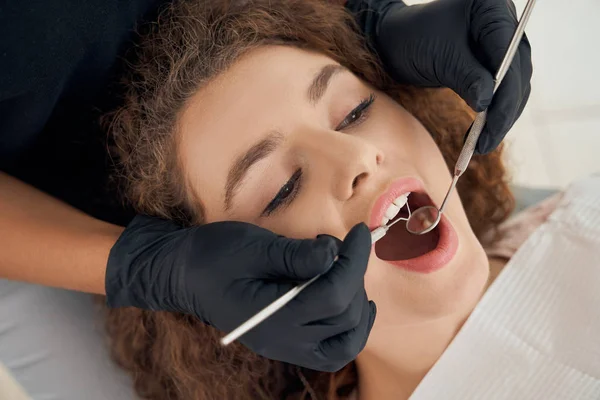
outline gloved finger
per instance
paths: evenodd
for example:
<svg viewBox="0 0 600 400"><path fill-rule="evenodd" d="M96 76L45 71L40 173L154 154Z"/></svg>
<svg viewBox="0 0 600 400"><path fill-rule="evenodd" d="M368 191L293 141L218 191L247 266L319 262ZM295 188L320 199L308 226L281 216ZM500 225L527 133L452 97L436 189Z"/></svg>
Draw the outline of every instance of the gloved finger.
<svg viewBox="0 0 600 400"><path fill-rule="evenodd" d="M512 37L516 30L518 23L517 19L508 5L509 1L503 0L479 0L473 2L471 13L471 20L470 31L475 54L480 63L493 74L496 73L503 59Z"/></svg>
<svg viewBox="0 0 600 400"><path fill-rule="evenodd" d="M522 85L525 87L520 98L517 110L515 121L520 117L528 101L531 91L531 84L530 84L533 73L533 68L531 60L531 48L527 37L524 35L523 39L519 47L518 51L521 68L520 67Z"/></svg>
<svg viewBox="0 0 600 400"><path fill-rule="evenodd" d="M484 133L487 126L485 126L476 148L476 154L484 155L489 153L495 150L500 144L506 135L506 133L502 135L484 134ZM522 98L519 103L516 115L513 123L508 128L507 132L510 130L523 111L531 92L531 87L532 86L528 85Z"/></svg>
<svg viewBox="0 0 600 400"><path fill-rule="evenodd" d="M533 71L531 59L531 47L525 35L519 46L518 51L505 77L496 93L488 111L487 123L483 130L476 150L478 154L485 154L494 150L504 138L521 114L529 98L531 88L530 83Z"/></svg>
<svg viewBox="0 0 600 400"><path fill-rule="evenodd" d="M482 111L488 107L492 101L494 81L491 73L482 65L479 62L471 52L454 50L449 52L446 57L441 60L439 69L437 73L443 85L448 87L458 94L471 108L477 112Z"/></svg>
<svg viewBox="0 0 600 400"><path fill-rule="evenodd" d="M320 342L355 328L359 325L363 316L364 303L369 303L364 290L357 294L345 312L332 318L321 319L322 313L320 309L320 302L315 302L311 296L302 298L302 293L272 316L240 338L241 342L250 344L255 343L265 343L265 338L269 338L267 348L251 348L267 358L280 359L282 351L291 351L290 344L296 349L304 348L306 351L299 352L304 357L295 357L293 363L315 369L315 362L319 363L330 362L319 355L315 356L314 350ZM292 362L290 358L285 361Z"/></svg>
<svg viewBox="0 0 600 400"><path fill-rule="evenodd" d="M511 67L508 72L504 80L498 89L488 110L487 119L478 143L478 148L488 151L494 148L492 145L501 142L516 119L521 96L524 89L521 84L520 78L517 74L517 70Z"/></svg>
<svg viewBox="0 0 600 400"><path fill-rule="evenodd" d="M364 289L364 275L366 271L371 249L371 242L370 231L363 222L354 226L346 236L339 250L338 257L330 270L306 289L303 297L309 298L314 302L318 302L321 311L324 315L333 316L341 314L345 311L357 292Z"/></svg>
<svg viewBox="0 0 600 400"><path fill-rule="evenodd" d="M517 115L517 119L521 116L522 112L528 101L531 91L531 81L533 74L533 68L531 54L531 47L528 39L526 35L524 35L518 49L519 58L521 66L520 70L521 74L521 79L522 83L527 87L523 94Z"/></svg>
<svg viewBox="0 0 600 400"><path fill-rule="evenodd" d="M327 235L320 235L315 239L304 239L302 240L279 237L269 244L266 250L266 259L268 262L258 267L262 269L261 277L268 279L284 280L291 281L302 281L310 279L319 274L325 273L332 265L341 242L337 238Z"/></svg>
<svg viewBox="0 0 600 400"><path fill-rule="evenodd" d="M348 306L342 313L332 316L327 314L320 306L322 302L318 302L313 305L312 309L300 303L295 303L293 307L290 307L290 312L302 319L302 323L298 330L303 335L307 337L315 338L320 341L352 329L358 326L362 318L364 303L369 303L364 289L363 289L356 292L354 297Z"/></svg>
<svg viewBox="0 0 600 400"><path fill-rule="evenodd" d="M376 317L376 306L374 302L370 301L364 303L362 318L360 324L354 328L320 342L316 350L317 353L324 362L320 369L329 372L336 372L342 368L357 357L357 356L365 347Z"/></svg>
<svg viewBox="0 0 600 400"><path fill-rule="evenodd" d="M527 85L527 87L519 105L518 111L517 114L517 120L519 119L522 114L530 96L531 92L531 85Z"/></svg>
<svg viewBox="0 0 600 400"><path fill-rule="evenodd" d="M509 11L513 19L516 20L518 19L516 7L513 1L508 1L506 2L509 9Z"/></svg>

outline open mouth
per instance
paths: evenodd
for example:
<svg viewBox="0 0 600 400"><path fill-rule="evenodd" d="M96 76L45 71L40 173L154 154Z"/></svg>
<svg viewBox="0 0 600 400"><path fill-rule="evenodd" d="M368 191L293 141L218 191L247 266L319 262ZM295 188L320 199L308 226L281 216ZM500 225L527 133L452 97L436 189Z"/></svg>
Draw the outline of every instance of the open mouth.
<svg viewBox="0 0 600 400"><path fill-rule="evenodd" d="M406 260L422 256L432 251L438 247L440 236L440 229L439 225L430 232L422 235L415 235L408 232L406 228L406 222L402 221L392 226L384 237L376 243L375 250L377 257L386 261L397 261ZM413 192L408 197L406 206L401 209L396 218L409 218L408 206L412 212L421 207L430 205L435 206L428 195L424 193Z"/></svg>
<svg viewBox="0 0 600 400"><path fill-rule="evenodd" d="M439 224L431 231L422 235L414 235L406 230L406 221L400 221L390 227L385 236L376 242L373 249L376 257L391 264L413 272L428 273L438 270L450 262L458 250L458 238L457 234L447 217L442 213ZM412 178L401 178L391 183L387 191L378 198L373 209L371 220L370 230L382 225L387 225L389 216L391 223L399 218L409 218L409 207L412 213L422 206L437 206L426 192L423 185L419 180ZM399 211L394 205L400 207ZM406 205L402 206L406 200Z"/></svg>

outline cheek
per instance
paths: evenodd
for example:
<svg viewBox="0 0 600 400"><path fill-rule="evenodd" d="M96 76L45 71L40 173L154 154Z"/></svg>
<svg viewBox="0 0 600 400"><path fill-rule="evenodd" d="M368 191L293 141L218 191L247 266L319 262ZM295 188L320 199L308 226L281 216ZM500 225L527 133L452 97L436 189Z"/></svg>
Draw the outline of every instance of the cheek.
<svg viewBox="0 0 600 400"><path fill-rule="evenodd" d="M382 99L382 103L377 120L377 124L373 130L377 133L374 137L385 151L389 165L396 169L400 169L404 166L417 171L422 179L432 181L424 183L430 183L434 186L448 178L448 169L441 153L430 134L419 121L397 103L387 97Z"/></svg>
<svg viewBox="0 0 600 400"><path fill-rule="evenodd" d="M327 206L328 202L324 197L324 191L318 193L305 193L301 198L296 199L293 206L276 216L269 218L263 222L259 223L259 225L276 233L291 238L299 239L314 238L320 234L326 234L334 236L340 239L344 238L348 231L343 222L344 220L340 210L332 206Z"/></svg>
<svg viewBox="0 0 600 400"><path fill-rule="evenodd" d="M428 131L415 119L411 117L412 132L411 142L412 144L409 155L413 164L422 175L428 190L433 190L435 195L439 188L446 187L450 184L451 178L449 169L440 150Z"/></svg>

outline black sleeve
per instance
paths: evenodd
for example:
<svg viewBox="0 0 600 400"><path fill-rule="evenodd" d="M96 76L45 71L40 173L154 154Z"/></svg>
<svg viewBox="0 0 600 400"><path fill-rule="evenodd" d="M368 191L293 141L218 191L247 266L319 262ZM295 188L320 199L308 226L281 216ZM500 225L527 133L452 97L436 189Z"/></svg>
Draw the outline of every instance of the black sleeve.
<svg viewBox="0 0 600 400"><path fill-rule="evenodd" d="M85 211L97 214L104 204L115 202L114 193L106 194L109 165L106 148L106 134L100 129L98 121L100 115L118 105L119 91L116 84L127 50L135 36L135 26L144 20L154 18L162 0L88 0L82 1L8 0L0 2L0 169L60 198Z"/></svg>

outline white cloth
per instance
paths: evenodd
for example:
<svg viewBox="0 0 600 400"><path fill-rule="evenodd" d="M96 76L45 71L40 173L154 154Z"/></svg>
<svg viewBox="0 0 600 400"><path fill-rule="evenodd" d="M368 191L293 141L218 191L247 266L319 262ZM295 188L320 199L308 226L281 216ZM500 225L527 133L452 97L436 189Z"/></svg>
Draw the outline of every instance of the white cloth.
<svg viewBox="0 0 600 400"><path fill-rule="evenodd" d="M0 279L0 361L10 374L10 379L16 381L32 400L137 400L130 377L112 362L106 344L102 318L94 304L92 295L19 282ZM6 373L0 377L0 400L17 400L14 389L8 392L2 384L9 379Z"/></svg>
<svg viewBox="0 0 600 400"><path fill-rule="evenodd" d="M543 225L533 233L510 261L486 293L453 341L411 396L411 400L456 399L517 400L522 399L567 400L600 400L600 175L574 183L568 188L557 208Z"/></svg>

